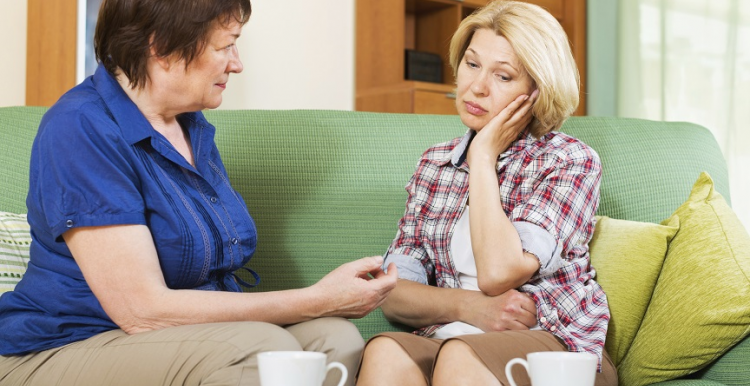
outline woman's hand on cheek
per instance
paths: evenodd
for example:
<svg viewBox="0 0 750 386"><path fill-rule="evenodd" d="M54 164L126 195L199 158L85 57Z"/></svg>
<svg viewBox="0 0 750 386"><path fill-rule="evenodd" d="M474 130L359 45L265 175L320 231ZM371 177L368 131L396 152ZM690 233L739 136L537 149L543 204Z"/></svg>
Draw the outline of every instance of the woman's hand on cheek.
<svg viewBox="0 0 750 386"><path fill-rule="evenodd" d="M538 94L536 89L530 96L526 95L520 95L510 103L499 113L489 121L487 125L478 132L471 144L467 157L470 165L472 164L472 160L480 161L485 160L494 164L501 153L508 149L528 125L531 121L533 117L531 109Z"/></svg>

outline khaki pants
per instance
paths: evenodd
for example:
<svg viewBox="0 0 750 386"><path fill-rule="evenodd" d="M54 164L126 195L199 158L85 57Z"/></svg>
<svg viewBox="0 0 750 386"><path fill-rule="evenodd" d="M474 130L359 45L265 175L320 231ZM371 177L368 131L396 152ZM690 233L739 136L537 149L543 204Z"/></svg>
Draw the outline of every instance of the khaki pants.
<svg viewBox="0 0 750 386"><path fill-rule="evenodd" d="M120 330L109 331L79 342L37 353L21 356L0 356L0 385L24 386L39 385L113 386L212 385L259 385L256 354L263 351L317 351L326 353L329 361L341 361L349 371L348 385L352 386L364 343L358 329L347 320L339 318L322 318L282 328L272 324L257 322L233 322L182 326L129 335ZM332 371L325 385L335 385L339 377L338 372Z"/></svg>

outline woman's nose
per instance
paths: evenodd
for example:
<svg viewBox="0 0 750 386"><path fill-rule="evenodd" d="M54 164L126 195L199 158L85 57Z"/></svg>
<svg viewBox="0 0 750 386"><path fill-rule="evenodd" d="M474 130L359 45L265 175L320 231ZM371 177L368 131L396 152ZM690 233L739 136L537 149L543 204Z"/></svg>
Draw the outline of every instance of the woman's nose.
<svg viewBox="0 0 750 386"><path fill-rule="evenodd" d="M228 72L233 73L238 73L242 72L244 68L239 56L236 46L233 49L232 56L228 64Z"/></svg>
<svg viewBox="0 0 750 386"><path fill-rule="evenodd" d="M471 91L476 95L486 96L488 88L487 83L487 75L482 72L475 77L472 82L471 87Z"/></svg>

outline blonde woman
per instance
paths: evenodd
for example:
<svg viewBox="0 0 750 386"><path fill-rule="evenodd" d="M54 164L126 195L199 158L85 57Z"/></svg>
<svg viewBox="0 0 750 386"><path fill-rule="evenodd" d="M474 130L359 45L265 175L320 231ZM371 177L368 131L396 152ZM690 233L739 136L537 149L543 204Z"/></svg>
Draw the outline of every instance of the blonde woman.
<svg viewBox="0 0 750 386"><path fill-rule="evenodd" d="M406 210L384 262L397 265L400 279L382 307L388 319L417 328L416 333L383 333L372 338L366 347L358 379L358 385L508 385L503 369L508 360L538 351L570 351L594 353L601 360L596 385L617 385L616 370L603 350L609 317L606 295L594 280L595 273L590 266L588 243L594 231L594 215L598 206L601 166L597 153L580 141L557 131L578 105L579 77L566 35L554 17L538 6L516 1L495 1L462 21L451 42L450 58L456 81L456 107L462 121L469 129L466 135L432 147L423 154L407 187Z"/></svg>

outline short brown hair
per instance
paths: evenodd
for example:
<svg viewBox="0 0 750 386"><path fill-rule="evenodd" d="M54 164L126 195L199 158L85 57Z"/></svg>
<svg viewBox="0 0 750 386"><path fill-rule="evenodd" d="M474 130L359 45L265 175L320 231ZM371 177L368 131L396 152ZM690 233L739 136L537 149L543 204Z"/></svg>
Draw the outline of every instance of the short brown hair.
<svg viewBox="0 0 750 386"><path fill-rule="evenodd" d="M100 8L94 38L94 47L97 60L102 63L109 73L115 76L118 69L127 77L132 88L144 88L148 79L146 63L151 53L152 44L157 56L163 57L176 54L188 64L202 53L209 33L217 22L225 26L235 21L243 25L248 21L251 13L251 0L104 0Z"/></svg>
<svg viewBox="0 0 750 386"><path fill-rule="evenodd" d="M528 128L533 136L539 137L553 130L559 129L567 118L575 111L579 102L579 73L573 57L567 35L559 23L549 12L538 6L526 2L514 1L496 0L464 19L452 38L449 57L455 75L474 34L478 29L489 29L508 40L527 74L531 77L539 93L532 109L533 119Z"/></svg>

